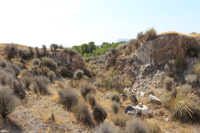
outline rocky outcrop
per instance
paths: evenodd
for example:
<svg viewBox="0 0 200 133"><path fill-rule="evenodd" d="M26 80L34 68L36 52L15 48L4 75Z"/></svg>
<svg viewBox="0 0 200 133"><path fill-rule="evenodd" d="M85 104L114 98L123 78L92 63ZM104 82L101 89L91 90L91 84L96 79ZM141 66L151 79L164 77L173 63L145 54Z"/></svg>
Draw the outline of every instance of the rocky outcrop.
<svg viewBox="0 0 200 133"><path fill-rule="evenodd" d="M61 63L61 65L66 66L71 73L73 74L77 69L82 69L80 70L84 69L85 65L81 56L76 53L72 51L68 51L64 52L58 51L60 52L54 52L50 53L50 55L49 56L55 60L57 62Z"/></svg>
<svg viewBox="0 0 200 133"><path fill-rule="evenodd" d="M120 56L113 58L117 61L114 63L109 63L109 66L113 66L124 73L130 75L131 77L135 77L140 74L143 78L144 77L150 74L158 69L157 67L165 65L171 59L178 57L185 57L188 47L196 41L193 37L184 36L176 34L167 34L165 35L161 35L156 38L156 39L143 43L139 44L141 45L136 54L129 55L125 56ZM110 60L106 60L107 63Z"/></svg>
<svg viewBox="0 0 200 133"><path fill-rule="evenodd" d="M165 34L167 35L162 35L151 41L149 41L143 44L142 45L141 49L139 50L137 54L137 58L142 62L148 62L151 64L164 64L168 63L169 60L174 58L178 56L180 57L184 57L187 51L188 47L196 41L194 38L186 36L184 36L176 34Z"/></svg>

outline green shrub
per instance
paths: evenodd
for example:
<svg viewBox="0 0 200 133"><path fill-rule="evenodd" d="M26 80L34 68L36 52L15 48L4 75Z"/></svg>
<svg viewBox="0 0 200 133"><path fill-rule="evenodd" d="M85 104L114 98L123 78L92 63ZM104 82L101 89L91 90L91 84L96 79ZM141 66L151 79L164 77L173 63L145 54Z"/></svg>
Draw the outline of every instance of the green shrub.
<svg viewBox="0 0 200 133"><path fill-rule="evenodd" d="M115 127L109 123L103 122L105 123L100 124L99 127L98 126L95 130L95 133L116 133L117 132Z"/></svg>
<svg viewBox="0 0 200 133"><path fill-rule="evenodd" d="M114 101L118 103L120 102L120 97L119 93L113 93L110 98L111 101Z"/></svg>
<svg viewBox="0 0 200 133"><path fill-rule="evenodd" d="M54 81L55 77L56 79L56 75L53 71L49 71L47 74L47 76L50 80L51 82Z"/></svg>
<svg viewBox="0 0 200 133"><path fill-rule="evenodd" d="M140 120L141 119L135 118L127 122L126 127L126 132L129 133L148 133L149 131L149 130L145 123Z"/></svg>
<svg viewBox="0 0 200 133"><path fill-rule="evenodd" d="M165 107L167 108L171 115L173 119L176 119L181 121L182 122L196 122L200 120L200 100L198 96L194 94L189 91L187 91L180 89L182 90L177 91L176 96L177 97L171 97L170 93L167 92L162 95L162 99L161 99Z"/></svg>
<svg viewBox="0 0 200 133"><path fill-rule="evenodd" d="M174 82L173 78L169 77L165 77L164 82L164 86L166 90L171 91L172 86Z"/></svg>
<svg viewBox="0 0 200 133"><path fill-rule="evenodd" d="M6 119L6 116L13 112L17 106L17 100L10 90L7 88L1 88L0 91L0 113L3 119Z"/></svg>
<svg viewBox="0 0 200 133"><path fill-rule="evenodd" d="M78 80L82 79L83 75L83 71L79 69L75 71L74 75L74 79Z"/></svg>
<svg viewBox="0 0 200 133"><path fill-rule="evenodd" d="M38 58L34 58L33 60L32 58L32 65L37 66L41 65L40 64L40 60Z"/></svg>
<svg viewBox="0 0 200 133"><path fill-rule="evenodd" d="M40 64L42 65L40 66L45 66L49 68L50 69L55 72L57 67L56 63L53 61L54 60L48 57L43 57Z"/></svg>
<svg viewBox="0 0 200 133"><path fill-rule="evenodd" d="M61 104L62 104L66 107L67 107L68 110L71 110L72 107L76 105L77 105L79 100L78 99L78 95L70 89L66 89L62 90L58 91L58 92L60 99Z"/></svg>
<svg viewBox="0 0 200 133"><path fill-rule="evenodd" d="M74 109L74 111L77 121L78 121L82 122L84 125L92 127L93 126L94 126L93 122L92 121L92 117L88 109L87 105L83 104L81 104L77 105Z"/></svg>
<svg viewBox="0 0 200 133"><path fill-rule="evenodd" d="M87 95L87 100L92 107L93 109L96 105L96 100L94 95L90 94Z"/></svg>
<svg viewBox="0 0 200 133"><path fill-rule="evenodd" d="M107 113L105 109L101 107L97 106L99 107L95 107L92 114L93 114L93 117L97 123L101 123L106 119L107 115Z"/></svg>
<svg viewBox="0 0 200 133"><path fill-rule="evenodd" d="M79 86L81 95L86 99L86 96L93 91L93 87L92 84L86 82L82 82L82 84L81 82Z"/></svg>
<svg viewBox="0 0 200 133"><path fill-rule="evenodd" d="M13 77L14 76L10 74L4 70L0 70L0 84L4 86L7 84L8 85L10 85L10 81L11 81Z"/></svg>
<svg viewBox="0 0 200 133"><path fill-rule="evenodd" d="M114 102L111 103L111 108L112 110L116 115L119 111L120 107L119 103L118 103L114 101Z"/></svg>

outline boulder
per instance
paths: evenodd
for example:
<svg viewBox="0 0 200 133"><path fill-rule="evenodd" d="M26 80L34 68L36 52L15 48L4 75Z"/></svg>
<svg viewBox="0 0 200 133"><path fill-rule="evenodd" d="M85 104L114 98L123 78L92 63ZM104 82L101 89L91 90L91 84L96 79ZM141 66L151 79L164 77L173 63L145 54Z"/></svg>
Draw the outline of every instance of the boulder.
<svg viewBox="0 0 200 133"><path fill-rule="evenodd" d="M140 106L134 106L136 107L129 105L125 108L125 111L124 112L131 115L136 116L141 114L144 115L148 115L149 110L147 106L144 105Z"/></svg>
<svg viewBox="0 0 200 133"><path fill-rule="evenodd" d="M162 104L162 102L160 101L161 100L156 97L150 94L149 97L149 98L152 103L158 104Z"/></svg>

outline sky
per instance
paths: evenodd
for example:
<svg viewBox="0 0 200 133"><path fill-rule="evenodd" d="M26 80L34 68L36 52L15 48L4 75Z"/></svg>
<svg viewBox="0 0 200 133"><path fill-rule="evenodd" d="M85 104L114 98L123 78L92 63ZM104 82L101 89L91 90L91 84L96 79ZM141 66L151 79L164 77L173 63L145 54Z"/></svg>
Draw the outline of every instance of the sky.
<svg viewBox="0 0 200 133"><path fill-rule="evenodd" d="M158 33L169 31L175 31L187 34L194 32L200 33L200 1L196 0L122 0L0 0L0 43L16 43L31 46L36 46L41 47L43 43L48 46L53 43L59 44L65 47L71 47L74 45L79 45L93 41L98 45L102 44L102 42L115 42L119 39L128 39L135 38L138 32L142 31L144 32L151 28L155 28Z"/></svg>

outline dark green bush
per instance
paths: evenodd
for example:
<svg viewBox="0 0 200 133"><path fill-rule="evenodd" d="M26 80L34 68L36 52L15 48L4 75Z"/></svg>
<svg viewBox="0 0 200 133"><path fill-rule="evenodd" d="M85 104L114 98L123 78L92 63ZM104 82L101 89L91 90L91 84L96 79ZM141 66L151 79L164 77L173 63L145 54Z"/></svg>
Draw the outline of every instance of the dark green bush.
<svg viewBox="0 0 200 133"><path fill-rule="evenodd" d="M10 60L15 57L16 57L18 53L18 49L17 49L16 45L12 44L14 45L7 45L4 49L5 54L7 59Z"/></svg>
<svg viewBox="0 0 200 133"><path fill-rule="evenodd" d="M170 77L166 77L164 80L164 86L166 90L171 91L172 86L174 82L174 79Z"/></svg>
<svg viewBox="0 0 200 133"><path fill-rule="evenodd" d="M7 67L7 62L3 60L1 61L0 62L0 67L3 68Z"/></svg>

